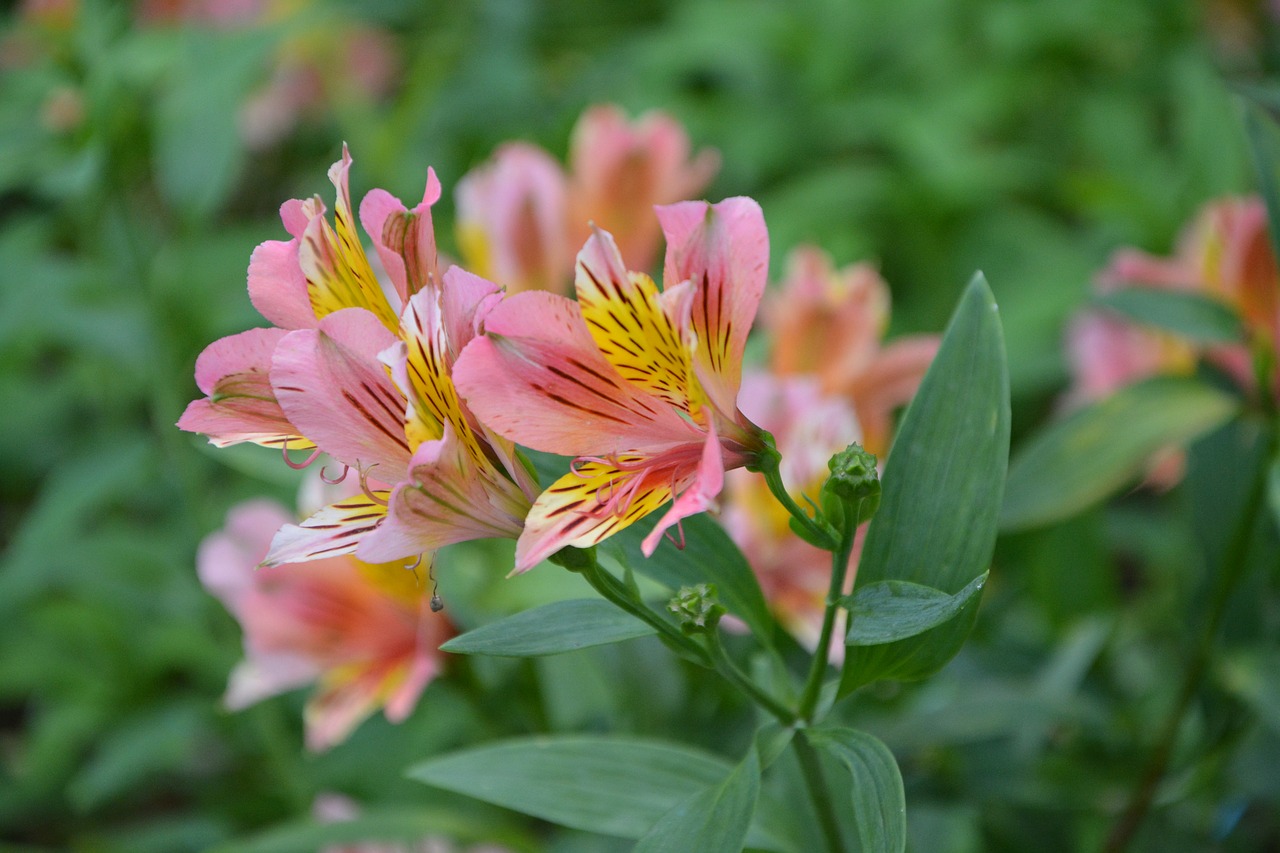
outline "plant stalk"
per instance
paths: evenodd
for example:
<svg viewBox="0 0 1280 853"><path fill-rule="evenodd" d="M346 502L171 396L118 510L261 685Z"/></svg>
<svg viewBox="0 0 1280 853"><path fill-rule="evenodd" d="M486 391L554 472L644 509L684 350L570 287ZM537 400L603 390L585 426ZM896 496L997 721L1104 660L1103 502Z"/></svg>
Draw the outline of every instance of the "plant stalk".
<svg viewBox="0 0 1280 853"><path fill-rule="evenodd" d="M810 722L816 708L829 658L828 653L836 615L838 611L837 603L842 595L850 557L857 528L846 531L832 555L832 572L821 631L798 707L799 719Z"/></svg>
<svg viewBox="0 0 1280 853"><path fill-rule="evenodd" d="M845 848L835 811L817 753L807 739L805 732L801 731L792 741L805 783L808 790L818 818L818 822L829 853L844 853Z"/></svg>

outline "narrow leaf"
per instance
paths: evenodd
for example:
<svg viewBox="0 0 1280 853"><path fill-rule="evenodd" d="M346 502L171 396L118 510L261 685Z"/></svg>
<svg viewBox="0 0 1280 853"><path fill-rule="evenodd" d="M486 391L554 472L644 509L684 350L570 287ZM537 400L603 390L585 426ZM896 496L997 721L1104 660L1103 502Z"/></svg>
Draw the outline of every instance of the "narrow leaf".
<svg viewBox="0 0 1280 853"><path fill-rule="evenodd" d="M1280 455L1271 461L1268 472L1267 491L1267 501L1276 524L1280 527Z"/></svg>
<svg viewBox="0 0 1280 853"><path fill-rule="evenodd" d="M469 796L571 828L634 839L640 838L667 812L677 804L724 780L732 768L724 759L688 747L648 740L581 735L511 739L434 758L410 768L407 776L430 785Z"/></svg>
<svg viewBox="0 0 1280 853"><path fill-rule="evenodd" d="M870 525L857 574L858 587L891 580L921 584L950 594L959 592L987 569L992 553L1007 462L1009 434L1009 390L1002 331L997 306L984 278L979 273L969 284L946 331L938 353L905 415L884 469L881 507ZM980 596L974 593L951 620L915 636L882 645L848 647L838 695L843 696L859 686L881 678L913 679L928 676L955 655L973 625Z"/></svg>
<svg viewBox="0 0 1280 853"><path fill-rule="evenodd" d="M428 837L441 835L470 842L497 842L514 850L529 851L535 849L533 842L510 828L496 825L497 815L486 815L482 825L474 816L462 815L451 809L415 810L370 808L353 819L327 823L311 819L292 821L242 839L215 846L210 853L308 853L341 845L367 844L371 850L378 844L400 842L407 846L421 843Z"/></svg>
<svg viewBox="0 0 1280 853"><path fill-rule="evenodd" d="M1200 294L1138 287L1131 287L1096 297L1093 302L1101 307L1120 314L1131 320L1160 328L1193 341L1205 343L1230 343L1242 341L1244 332L1242 321L1236 312L1227 304Z"/></svg>
<svg viewBox="0 0 1280 853"><path fill-rule="evenodd" d="M845 644L853 646L871 646L897 641L918 635L955 617L969 600L982 590L988 575L985 571L954 595L930 587L905 581L883 581L860 587L857 592L843 599L841 604L850 611L850 625Z"/></svg>
<svg viewBox="0 0 1280 853"><path fill-rule="evenodd" d="M1081 410L1029 440L1012 462L1000 519L1002 529L1011 530L1032 527L1067 518L1116 491L1139 475L1154 453L1166 447L1184 445L1228 420L1239 406L1234 397L1193 379L1160 377L1128 387L1105 400Z"/></svg>
<svg viewBox="0 0 1280 853"><path fill-rule="evenodd" d="M578 599L552 603L516 614L480 627L449 640L441 646L442 650L455 653L521 657L549 655L656 634L653 628L605 601L598 599Z"/></svg>
<svg viewBox="0 0 1280 853"><path fill-rule="evenodd" d="M886 746L872 735L856 730L832 727L818 727L805 733L814 747L834 757L848 769L852 777L852 807L862 853L902 853L906 846L906 824L905 797L902 779L896 760Z"/></svg>
<svg viewBox="0 0 1280 853"><path fill-rule="evenodd" d="M1277 121L1276 104L1264 105L1255 95L1245 102L1244 115L1246 132L1259 180L1259 188L1267 209L1272 248L1280 247L1280 125Z"/></svg>
<svg viewBox="0 0 1280 853"><path fill-rule="evenodd" d="M773 622L755 574L738 547L715 521L702 514L683 520L684 548L679 549L669 542L662 543L651 557L645 559L640 552L640 543L656 521L645 521L631 526L606 541L600 547L624 565L661 583L673 590L702 583L715 584L721 602L729 611L743 620L757 637L768 646L772 642Z"/></svg>
<svg viewBox="0 0 1280 853"><path fill-rule="evenodd" d="M635 853L686 853L693 850L703 853L739 853L743 848L759 796L761 767L756 748L752 745L744 759L722 782L701 791L671 808L639 841L634 849Z"/></svg>

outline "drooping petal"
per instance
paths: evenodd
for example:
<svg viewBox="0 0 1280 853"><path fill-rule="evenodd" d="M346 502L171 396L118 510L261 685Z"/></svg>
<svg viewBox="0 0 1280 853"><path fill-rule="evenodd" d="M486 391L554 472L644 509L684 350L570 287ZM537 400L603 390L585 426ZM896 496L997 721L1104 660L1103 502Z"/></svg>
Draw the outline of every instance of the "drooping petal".
<svg viewBox="0 0 1280 853"><path fill-rule="evenodd" d="M424 443L415 454L407 481L397 486L391 495L385 522L365 538L356 552L359 559L370 562L386 562L435 550L452 543L482 538L516 538L520 533L528 501L515 484L487 465L477 465L451 428L447 427L443 439Z"/></svg>
<svg viewBox="0 0 1280 853"><path fill-rule="evenodd" d="M685 487L653 529L642 542L641 551L647 558L655 551L665 532L684 518L715 508L716 499L723 487L725 468L720 443L715 433L714 420L708 424L708 433L695 480ZM680 490L682 483L675 488Z"/></svg>
<svg viewBox="0 0 1280 853"><path fill-rule="evenodd" d="M343 157L330 168L329 175L337 190L335 213L336 228L331 226L322 214L313 216L302 237L299 252L300 267L306 278L312 309L318 319L350 307L362 308L374 314L388 330L395 331L398 326L398 317L372 270L360 242L349 197L348 174L352 160L344 144Z"/></svg>
<svg viewBox="0 0 1280 853"><path fill-rule="evenodd" d="M403 478L411 453L404 430L404 402L377 356L395 340L371 313L358 309L349 309L324 317L318 329L291 331L277 346L271 372L271 383L284 411L299 430L336 459L358 470L373 471L373 477L392 484Z"/></svg>
<svg viewBox="0 0 1280 853"><path fill-rule="evenodd" d="M603 460L580 460L575 463L575 470L557 480L538 497L526 517L524 531L517 542L515 572L526 571L564 547L590 547L628 526L658 508L671 498L672 475L668 469L645 465L643 456L622 456L614 462Z"/></svg>
<svg viewBox="0 0 1280 853"><path fill-rule="evenodd" d="M342 500L323 508L299 524L285 524L275 535L261 565L268 566L309 561L353 552L364 538L377 528L386 519L389 490L371 490L370 495L360 495Z"/></svg>
<svg viewBox="0 0 1280 853"><path fill-rule="evenodd" d="M765 288L768 263L768 237L762 213L756 201L741 196L710 205L704 202L687 202L656 208L668 244L663 279L669 284L690 280L696 291L692 301L692 327L699 341L694 364L706 393L719 412L733 413L746 339Z"/></svg>
<svg viewBox="0 0 1280 853"><path fill-rule="evenodd" d="M304 710L305 736L307 748L314 752L324 751L345 740L355 728L375 711L385 696L395 686L387 682L403 677L403 664L398 661L377 661L366 664L352 663L328 670L320 682L318 691L309 699Z"/></svg>
<svg viewBox="0 0 1280 853"><path fill-rule="evenodd" d="M528 447L569 456L592 455L604 452L662 449L697 438L699 432L662 401L626 382L600 354L576 303L558 295L532 291L507 298L492 309L485 322L486 335L471 342L456 363L453 374L458 389L473 413L495 432Z"/></svg>
<svg viewBox="0 0 1280 853"><path fill-rule="evenodd" d="M318 662L304 655L287 651L256 653L237 664L230 676L223 703L228 710L237 711L270 697L305 685L315 680L323 670Z"/></svg>
<svg viewBox="0 0 1280 853"><path fill-rule="evenodd" d="M177 424L180 429L207 435L215 446L221 447L243 442L251 442L266 446L281 446L287 443L290 449L306 449L314 446L290 420L278 402L269 378L269 371L276 347L288 333L284 329L253 329L217 340L206 348L197 359L195 373L197 384L209 397L190 403Z"/></svg>
<svg viewBox="0 0 1280 853"><path fill-rule="evenodd" d="M385 190L375 189L366 194L360 206L360 218L365 230L373 240L379 256L399 295L402 304L433 280L439 281L437 251L430 208L439 199L441 192L440 183L433 169L428 168L426 188L422 202L410 210Z"/></svg>
<svg viewBox="0 0 1280 853"><path fill-rule="evenodd" d="M578 258L576 285L580 309L587 328L601 353L624 379L697 420L701 417L700 401L696 399L689 352L678 330L663 308L657 287L647 275L628 272L610 234L597 230L588 240Z"/></svg>

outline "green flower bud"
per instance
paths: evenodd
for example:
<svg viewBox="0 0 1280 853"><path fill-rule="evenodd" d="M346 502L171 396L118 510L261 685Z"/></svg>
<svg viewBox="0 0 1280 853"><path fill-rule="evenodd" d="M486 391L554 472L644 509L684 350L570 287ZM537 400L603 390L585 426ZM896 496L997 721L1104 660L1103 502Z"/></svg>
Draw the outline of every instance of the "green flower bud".
<svg viewBox="0 0 1280 853"><path fill-rule="evenodd" d="M842 528L847 526L854 528L871 517L879 506L881 491L876 457L855 443L834 455L828 462L830 476L821 489L821 502L824 514L832 524Z"/></svg>
<svg viewBox="0 0 1280 853"><path fill-rule="evenodd" d="M676 596L669 601L667 609L679 619L683 632L691 634L713 631L726 611L718 602L716 589L714 585L702 583L691 587L687 586L681 588Z"/></svg>

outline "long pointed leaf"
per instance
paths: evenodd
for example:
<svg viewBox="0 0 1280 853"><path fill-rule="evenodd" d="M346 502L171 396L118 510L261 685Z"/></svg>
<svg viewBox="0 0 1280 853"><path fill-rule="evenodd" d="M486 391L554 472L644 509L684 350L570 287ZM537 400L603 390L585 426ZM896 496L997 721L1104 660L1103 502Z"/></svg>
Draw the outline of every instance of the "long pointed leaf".
<svg viewBox="0 0 1280 853"><path fill-rule="evenodd" d="M905 795L901 775L895 759L886 746L871 734L851 729L821 726L805 733L814 747L838 759L852 775L854 821L863 853L902 853L906 845Z"/></svg>
<svg viewBox="0 0 1280 853"><path fill-rule="evenodd" d="M656 634L655 629L601 599L579 599L551 603L480 627L452 639L442 645L442 650L454 653L523 657L549 655Z"/></svg>

